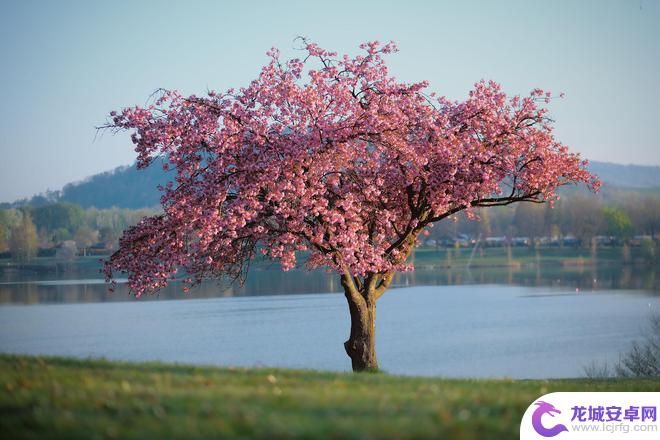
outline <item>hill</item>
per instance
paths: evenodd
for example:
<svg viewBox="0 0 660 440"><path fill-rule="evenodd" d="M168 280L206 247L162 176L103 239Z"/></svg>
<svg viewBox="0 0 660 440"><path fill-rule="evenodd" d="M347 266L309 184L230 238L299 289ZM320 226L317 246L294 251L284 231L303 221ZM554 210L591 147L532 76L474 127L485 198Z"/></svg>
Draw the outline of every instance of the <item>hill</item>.
<svg viewBox="0 0 660 440"><path fill-rule="evenodd" d="M161 195L157 188L159 184L166 184L168 177L161 167L159 162L145 169L139 171L134 165L119 167L113 170L95 175L81 182L69 184L62 189L59 200L75 203L84 207L109 208L114 206L118 207L135 209L155 206L159 205Z"/></svg>
<svg viewBox="0 0 660 440"><path fill-rule="evenodd" d="M143 170L137 170L135 166L124 166L92 176L82 181L65 185L62 190L35 196L31 199L18 201L10 205L15 206L27 204L37 206L58 201L64 201L78 204L85 208L95 207L100 209L114 207L129 208L133 209L149 207L153 207L159 204L160 194L156 186L166 183L169 177L162 169L159 162ZM625 165L595 161L590 163L590 170L600 177L606 187L622 189L629 189L645 193L658 193L660 186L660 166Z"/></svg>
<svg viewBox="0 0 660 440"><path fill-rule="evenodd" d="M624 165L606 162L599 162L595 161L590 163L589 167L590 171L599 176L603 183L611 186L629 188L647 188L660 187L660 166Z"/></svg>

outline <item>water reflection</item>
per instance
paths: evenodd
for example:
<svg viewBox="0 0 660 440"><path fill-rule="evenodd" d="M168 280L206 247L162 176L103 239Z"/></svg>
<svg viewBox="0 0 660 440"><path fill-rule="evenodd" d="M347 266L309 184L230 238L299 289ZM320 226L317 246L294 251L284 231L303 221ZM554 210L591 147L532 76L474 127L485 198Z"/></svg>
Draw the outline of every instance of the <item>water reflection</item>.
<svg viewBox="0 0 660 440"><path fill-rule="evenodd" d="M656 276L656 265L628 265L609 262L595 265L554 266L526 265L503 267L474 267L470 269L463 268L421 267L412 272L397 274L394 283L395 287L431 285L499 284L535 287L548 286L581 291L622 289L631 290L644 290L654 295L660 295L660 282ZM85 261L78 264L70 264L51 270L26 269L22 270L0 268L0 303L20 303L24 304L106 302L131 300L126 284L120 284L115 292L110 294L98 273L98 262ZM285 273L274 267L257 268L252 269L244 286L219 284L210 280L187 294L181 293L182 284L175 282L155 296L145 296L142 300L207 298L229 296L245 296L340 292L341 288L336 275L320 271L295 270Z"/></svg>

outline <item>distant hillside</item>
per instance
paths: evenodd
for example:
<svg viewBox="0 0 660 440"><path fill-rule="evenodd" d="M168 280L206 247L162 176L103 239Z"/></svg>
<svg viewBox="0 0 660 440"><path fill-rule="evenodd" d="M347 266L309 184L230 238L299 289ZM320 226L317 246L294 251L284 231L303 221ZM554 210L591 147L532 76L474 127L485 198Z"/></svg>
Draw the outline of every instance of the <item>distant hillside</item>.
<svg viewBox="0 0 660 440"><path fill-rule="evenodd" d="M153 207L160 205L160 193L157 189L158 184L165 184L168 178L158 162L144 170L138 170L134 165L117 167L113 170L90 176L82 181L68 184L59 191L51 191L34 196L30 199L19 200L13 203L6 203L0 204L0 208L15 207L25 205L40 206L61 201L75 203L85 208L95 207L101 209L114 207L134 209Z"/></svg>
<svg viewBox="0 0 660 440"><path fill-rule="evenodd" d="M157 185L166 183L168 178L158 162L145 169L139 171L134 165L119 167L113 170L92 176L81 182L65 185L59 195L59 200L76 203L84 207L109 208L113 206L132 209L155 206L160 204L160 193L157 189Z"/></svg>
<svg viewBox="0 0 660 440"><path fill-rule="evenodd" d="M60 191L34 197L30 200L22 200L13 205L30 204L37 205L57 201L66 201L79 204L84 207L108 208L112 207L133 208L153 207L159 204L160 194L156 186L166 183L168 178L162 170L158 162L145 170L137 170L135 166L125 166L92 176L80 182L68 184ZM590 170L598 175L607 187L627 188L650 192L660 189L660 166L623 165L603 162L590 162Z"/></svg>
<svg viewBox="0 0 660 440"><path fill-rule="evenodd" d="M634 188L643 188L660 187L660 166L623 165L606 162L595 162L590 162L589 169L594 173L600 177L601 181L606 184L619 187Z"/></svg>

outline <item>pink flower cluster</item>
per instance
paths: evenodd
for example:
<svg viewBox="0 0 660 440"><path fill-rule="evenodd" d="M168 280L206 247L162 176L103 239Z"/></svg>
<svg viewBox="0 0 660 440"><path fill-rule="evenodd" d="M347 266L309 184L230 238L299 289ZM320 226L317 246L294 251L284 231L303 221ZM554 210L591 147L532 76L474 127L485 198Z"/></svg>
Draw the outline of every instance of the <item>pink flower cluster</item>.
<svg viewBox="0 0 660 440"><path fill-rule="evenodd" d="M129 285L137 295L164 287L181 268L191 276L186 281L192 285L207 277L227 275L238 277L257 252L279 260L284 270L294 268L298 251L307 251L309 267L327 266L341 273L358 277L407 269L406 259L418 235L433 223L463 210L526 201L553 201L558 186L581 181L597 189L599 182L585 170L586 163L554 139L546 108L539 106L552 96L536 89L529 96L508 98L494 82L478 82L463 103L425 93L426 82L410 84L398 82L389 74L382 55L396 51L394 44L363 43L363 55L338 57L314 44L306 44L306 58L282 62L276 49L269 52L270 61L248 88L185 98L176 92L164 91L152 106L128 108L112 115L111 128L131 130L141 168L160 158L165 168L175 170L176 177L162 189L163 215L147 218L124 233L118 251L105 263L105 275L111 281L116 270L129 273Z"/></svg>

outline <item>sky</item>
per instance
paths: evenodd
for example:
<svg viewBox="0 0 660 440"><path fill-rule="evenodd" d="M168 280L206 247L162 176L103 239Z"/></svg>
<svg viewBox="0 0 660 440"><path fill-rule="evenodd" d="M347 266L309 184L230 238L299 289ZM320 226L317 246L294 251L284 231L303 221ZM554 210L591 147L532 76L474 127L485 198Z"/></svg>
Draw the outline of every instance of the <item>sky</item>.
<svg viewBox="0 0 660 440"><path fill-rule="evenodd" d="M105 1L59 1L3 0L0 9L0 203L31 196L134 161L135 157L129 134L97 133L95 127L105 123L109 111L145 103L156 88L176 89L188 94L248 85L267 61L265 51L274 46L280 48L284 57L296 57L294 37L302 35L328 49L356 55L360 42L395 40L401 52L388 57L391 74L406 82L429 80L431 90L453 99L463 99L476 81L489 78L500 83L508 94L525 94L538 87L567 95L549 106L559 140L589 159L609 162L660 165L660 110L660 0L564 1L356 1L204 1L166 2L121 0Z"/></svg>

